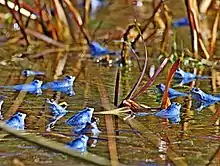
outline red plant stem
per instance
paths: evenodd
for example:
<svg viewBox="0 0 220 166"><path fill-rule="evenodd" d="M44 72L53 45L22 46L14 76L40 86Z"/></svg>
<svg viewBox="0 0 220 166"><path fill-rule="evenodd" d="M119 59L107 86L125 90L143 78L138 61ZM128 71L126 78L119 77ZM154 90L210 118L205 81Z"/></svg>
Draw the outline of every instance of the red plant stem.
<svg viewBox="0 0 220 166"><path fill-rule="evenodd" d="M133 96L132 100L136 100L137 97L150 86L152 85L155 79L165 66L167 63L169 59L169 57L168 57L164 59L160 66L155 73L143 87Z"/></svg>

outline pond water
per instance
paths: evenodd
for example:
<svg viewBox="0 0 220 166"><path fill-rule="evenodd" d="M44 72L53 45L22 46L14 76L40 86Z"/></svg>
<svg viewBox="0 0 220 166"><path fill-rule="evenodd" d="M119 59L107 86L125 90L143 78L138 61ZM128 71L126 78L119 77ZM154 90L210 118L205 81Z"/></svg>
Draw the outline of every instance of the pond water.
<svg viewBox="0 0 220 166"><path fill-rule="evenodd" d="M30 68L45 72L46 76L40 76L36 77L44 82L48 82L57 78L61 79L66 75L76 76L76 80L74 86L75 95L71 96L58 92L54 92L50 90L43 91L43 94L38 96L1 89L0 94L5 96L2 111L5 120L18 111L23 112L27 114L25 130L29 133L33 133L65 144L71 141L71 128L63 123L76 112L87 106L95 108L95 113L104 110L98 87L103 86L106 90L110 102L113 103L115 78L118 67L117 65L110 66L97 64L92 60L79 56L79 53L52 53L38 59L19 58L19 53L27 51L9 45L9 46L0 48L1 52L0 77L0 85L10 85L21 84L33 80L33 77L27 78L21 75L21 70ZM184 161L188 165L220 165L220 107L219 103L214 104L200 111L195 110L195 102L188 97L171 100L182 104L180 124L172 124L160 118L154 116L140 117L134 118L144 126L141 131L143 137L133 131L127 123L121 119L118 120L118 125L119 135L115 135L119 162L128 165L174 165L180 161ZM22 165L20 161L26 165L38 166L93 165L75 159L62 154L53 152L9 135L6 132L0 131L0 166L15 165ZM160 107L161 97L157 90L156 85L161 83L165 84L171 64L169 63L156 79L154 84L144 93L137 100L137 102L155 108ZM202 71L202 75L211 76L209 79L196 80L193 85L200 88L206 92L212 94L220 94L220 67L217 68L207 67ZM45 131L49 118L49 111L48 106L45 102L46 98L55 99L60 102L66 101L69 106L67 115L57 122L51 132ZM121 68L121 74L119 102L127 95L135 83L139 75L138 66L135 61L131 66L127 67ZM101 131L100 140L95 148L88 147L88 151L103 157L109 158L108 140L108 135L106 127L105 115L94 115L99 118L99 122L98 126ZM161 62L156 57L149 57L147 72L144 83L149 79L148 75L150 66L154 64L157 68ZM180 38L185 37L186 46L191 44L187 41L190 37L180 32ZM177 87L179 91L189 91L189 87ZM185 70L192 71L189 67L180 66ZM188 29L182 29L180 31L189 34ZM177 12L176 17L184 15ZM127 21L120 23L127 25ZM158 139L156 145L153 140ZM115 16L112 21L119 18ZM173 81L172 86L176 86Z"/></svg>

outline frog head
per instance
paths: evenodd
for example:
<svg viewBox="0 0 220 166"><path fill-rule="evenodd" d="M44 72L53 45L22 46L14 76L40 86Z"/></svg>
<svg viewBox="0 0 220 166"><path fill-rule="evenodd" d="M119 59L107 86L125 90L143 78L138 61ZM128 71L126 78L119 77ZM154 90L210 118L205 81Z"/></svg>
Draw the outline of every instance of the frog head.
<svg viewBox="0 0 220 166"><path fill-rule="evenodd" d="M43 82L39 80L34 80L30 83L33 85L37 88L41 88L41 86Z"/></svg>
<svg viewBox="0 0 220 166"><path fill-rule="evenodd" d="M66 77L65 75L64 81L68 83L70 85L68 86L73 86L73 82L74 82L76 77L75 76L71 76L67 75Z"/></svg>
<svg viewBox="0 0 220 166"><path fill-rule="evenodd" d="M159 84L155 86L162 92L166 91L165 90L165 85L163 84Z"/></svg>
<svg viewBox="0 0 220 166"><path fill-rule="evenodd" d="M200 100L203 100L205 96L204 97L205 93L199 88L192 88L190 91L191 96L192 94L192 98Z"/></svg>
<svg viewBox="0 0 220 166"><path fill-rule="evenodd" d="M179 68L178 68L175 73L174 76L176 78L184 78L184 74L185 72Z"/></svg>
<svg viewBox="0 0 220 166"><path fill-rule="evenodd" d="M25 113L17 112L13 117L17 118L20 122L24 122L25 118L26 118L26 114Z"/></svg>
<svg viewBox="0 0 220 166"><path fill-rule="evenodd" d="M180 110L181 108L181 104L176 102L173 102L169 107L173 109Z"/></svg>

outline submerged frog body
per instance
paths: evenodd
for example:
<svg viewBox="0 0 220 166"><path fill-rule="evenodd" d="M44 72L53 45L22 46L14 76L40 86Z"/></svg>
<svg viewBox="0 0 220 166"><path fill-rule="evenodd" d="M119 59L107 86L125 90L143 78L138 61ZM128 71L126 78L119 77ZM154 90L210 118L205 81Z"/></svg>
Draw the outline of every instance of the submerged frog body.
<svg viewBox="0 0 220 166"><path fill-rule="evenodd" d="M57 104L53 99L49 100L50 99L46 99L46 102L50 105L49 107L53 116L55 117L50 119L50 123L47 125L47 129L45 130L49 131L52 127L53 128L57 121L63 117L68 111L66 110L67 106L68 106L66 102L62 105L61 104Z"/></svg>
<svg viewBox="0 0 220 166"><path fill-rule="evenodd" d="M95 147L98 141L97 140L101 131L98 129L96 120L91 123L87 123L86 127L81 130L77 132L74 133L81 135L90 134L90 136L93 137L89 139L92 140L91 143L90 147L91 145L91 147Z"/></svg>
<svg viewBox="0 0 220 166"><path fill-rule="evenodd" d="M189 22L188 17L184 17L179 19L178 19L172 22L172 26L173 28L177 28L185 26L188 26L189 24Z"/></svg>
<svg viewBox="0 0 220 166"><path fill-rule="evenodd" d="M58 80L44 84L43 86L42 84L42 89L51 89L55 90L60 88L71 87L72 87L75 80L75 77L73 76L64 76L66 77L62 80Z"/></svg>
<svg viewBox="0 0 220 166"><path fill-rule="evenodd" d="M162 109L161 111L154 113L146 113L144 112L135 114L135 116L143 116L152 115L163 118L168 118L171 123L179 123L181 121L180 116L180 114L181 104L174 102L166 109Z"/></svg>
<svg viewBox="0 0 220 166"><path fill-rule="evenodd" d="M19 91L24 91L38 95L38 94L42 94L41 86L43 82L39 80L34 80L29 84L22 84L11 86L1 86L1 88L5 88L14 90Z"/></svg>
<svg viewBox="0 0 220 166"><path fill-rule="evenodd" d="M24 77L32 76L41 75L45 75L45 73L37 71L27 70L23 70L22 73L22 75L26 76Z"/></svg>
<svg viewBox="0 0 220 166"><path fill-rule="evenodd" d="M216 101L196 101L198 102L193 102L193 108L197 111L201 111L205 108L210 106L211 105L216 103Z"/></svg>
<svg viewBox="0 0 220 166"><path fill-rule="evenodd" d="M55 88L53 88L53 91L56 91L64 93L69 96L74 96L75 94L75 93L72 86L68 86L70 87Z"/></svg>
<svg viewBox="0 0 220 166"><path fill-rule="evenodd" d="M108 49L103 47L98 43L93 41L94 42L91 42L89 46L90 48L90 52L93 57L96 57L106 55L116 55L116 52L113 52L109 50Z"/></svg>
<svg viewBox="0 0 220 166"><path fill-rule="evenodd" d="M186 79L191 79L189 80L196 79L204 79L209 77L207 76L202 76L198 75L188 72L183 71L182 69L178 68L175 73L174 76L174 78L181 79L185 79L186 82Z"/></svg>
<svg viewBox="0 0 220 166"><path fill-rule="evenodd" d="M12 127L18 130L24 130L25 122L26 114L19 112L18 112L9 119L4 122L11 127Z"/></svg>
<svg viewBox="0 0 220 166"><path fill-rule="evenodd" d="M182 79L185 78L186 80L186 78L190 79L194 78L194 79L198 77L198 76L192 73L183 71L182 69L178 68L175 73L174 76L174 78Z"/></svg>
<svg viewBox="0 0 220 166"><path fill-rule="evenodd" d="M84 110L80 111L68 119L65 123L70 126L73 127L73 131L76 132L78 132L84 128L85 128L88 123L91 123L92 116L94 111L94 108L92 108L86 107Z"/></svg>
<svg viewBox="0 0 220 166"><path fill-rule="evenodd" d="M217 102L220 101L220 96L216 96L208 94L204 92L199 88L192 88L190 91L190 93L193 99L202 101L211 102L215 102L213 101Z"/></svg>
<svg viewBox="0 0 220 166"><path fill-rule="evenodd" d="M168 93L168 95L170 99L175 99L173 98L184 96L189 96L185 93L183 93L171 88L169 88ZM156 86L162 93L165 91L165 85L164 84L160 84Z"/></svg>
<svg viewBox="0 0 220 166"><path fill-rule="evenodd" d="M88 152L87 151L87 144L89 137L85 135L82 135L80 136L74 140L68 143L67 146L76 150L82 153Z"/></svg>

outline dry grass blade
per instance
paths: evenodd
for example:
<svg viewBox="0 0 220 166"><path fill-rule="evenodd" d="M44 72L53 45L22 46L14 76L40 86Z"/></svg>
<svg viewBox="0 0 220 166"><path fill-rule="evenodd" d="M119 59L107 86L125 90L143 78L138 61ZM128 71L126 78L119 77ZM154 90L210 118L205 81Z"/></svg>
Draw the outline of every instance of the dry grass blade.
<svg viewBox="0 0 220 166"><path fill-rule="evenodd" d="M177 69L179 65L180 61L179 58L172 66L168 75L168 78L166 84L165 90L163 94L161 107L162 109L166 109L171 103L169 99L168 92L171 82L175 72Z"/></svg>
<svg viewBox="0 0 220 166"><path fill-rule="evenodd" d="M58 142L52 141L48 139L41 137L42 136L37 136L33 134L29 134L21 131L16 130L6 125L5 124L5 123L0 121L0 128L9 133L17 137L32 143L36 144L40 146L51 150L54 151L65 154L69 156L83 160L87 162L96 164L97 165L110 165L110 161L109 160L99 156L89 153L89 152L84 155L74 150L70 149L63 144L62 144Z"/></svg>
<svg viewBox="0 0 220 166"><path fill-rule="evenodd" d="M105 115L106 128L107 132L108 142L108 147L110 155L111 163L112 166L117 166L119 164L118 159L117 145L116 142L114 129L114 125L112 115ZM98 88L97 86L100 96L102 105L106 106L109 111L111 109L111 105L108 98L106 90L102 82L101 77L97 80L99 84Z"/></svg>
<svg viewBox="0 0 220 166"><path fill-rule="evenodd" d="M25 29L25 31L26 33L35 37L48 43L61 48L65 48L66 46L66 45L60 42L56 41L49 37L40 33L29 29Z"/></svg>
<svg viewBox="0 0 220 166"><path fill-rule="evenodd" d="M119 88L120 84L120 69L118 68L116 76L115 85L114 101L114 104L117 108L118 103L119 91L120 86Z"/></svg>

